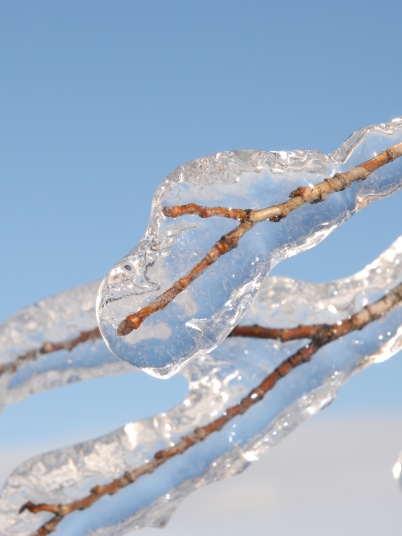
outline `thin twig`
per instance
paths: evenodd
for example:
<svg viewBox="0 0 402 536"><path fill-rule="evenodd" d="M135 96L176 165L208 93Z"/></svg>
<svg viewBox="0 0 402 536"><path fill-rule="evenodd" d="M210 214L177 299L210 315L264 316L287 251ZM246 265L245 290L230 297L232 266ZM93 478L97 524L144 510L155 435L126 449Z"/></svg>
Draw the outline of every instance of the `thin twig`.
<svg viewBox="0 0 402 536"><path fill-rule="evenodd" d="M221 256L227 253L237 246L240 239L257 223L264 221L278 222L292 212L307 203L314 204L325 200L327 196L344 190L354 182L366 179L369 175L383 166L402 156L402 142L387 149L373 158L344 173L338 173L312 187L299 187L289 194L290 199L280 204L258 210L248 210L219 207L205 207L192 203L180 206L167 206L162 209L165 215L173 218L187 214L196 214L203 218L214 216L233 218L240 221L240 225L222 237L201 261L184 276L174 283L173 286L153 301L135 313L129 315L117 326L117 336L124 336L140 326L145 319L154 313L165 308L175 297L185 289Z"/></svg>
<svg viewBox="0 0 402 536"><path fill-rule="evenodd" d="M22 354L16 357L13 361L0 365L0 376L7 373L14 374L23 364L34 361L43 355L62 350L72 351L77 346L88 341L94 341L102 338L99 328L94 328L93 330L83 331L77 337L59 342L44 342L40 348L33 350L29 350ZM297 328L284 329L282 328L266 328L256 325L254 326L236 326L228 336L238 336L260 338L280 339L282 342L302 338L310 338L316 326L301 326Z"/></svg>
<svg viewBox="0 0 402 536"><path fill-rule="evenodd" d="M186 214L197 215L202 218L208 218L213 216L217 216L229 218L239 221L243 221L249 217L251 210L236 209L221 207L211 207L201 206L194 203L192 203L185 205L169 206L165 206L162 210L165 216L175 218Z"/></svg>
<svg viewBox="0 0 402 536"><path fill-rule="evenodd" d="M175 456L182 454L194 445L203 441L213 433L219 431L234 418L243 414L251 407L261 400L275 385L282 378L289 374L295 368L310 361L315 353L321 348L347 334L361 329L389 313L394 307L402 305L402 282L374 303L366 306L349 318L331 325L325 324L319 324L311 326L299 326L292 329L284 328L283 340L291 340L297 338L310 338L310 343L297 350L293 355L285 360L255 388L237 404L227 409L222 416L182 437L176 445L157 452L152 460L133 470L128 471L108 484L95 486L86 497L67 504L61 505L43 503L35 504L30 501L21 507L20 512L27 510L33 513L46 511L51 513L55 516L40 527L33 536L46 536L56 530L57 526L66 516L75 511L87 509L102 497L106 495L111 495L131 484L143 475L152 473L158 467ZM281 338L280 330L270 330L274 332Z"/></svg>
<svg viewBox="0 0 402 536"><path fill-rule="evenodd" d="M29 350L18 356L11 362L0 365L0 375L8 373L15 373L18 368L25 363L34 361L39 357L54 352L62 350L72 351L77 346L88 341L93 341L101 338L100 330L97 326L95 329L80 332L77 337L59 342L44 342L40 348L33 350Z"/></svg>
<svg viewBox="0 0 402 536"><path fill-rule="evenodd" d="M303 338L312 339L316 334L324 325L316 324L314 325L300 325L294 328L271 328L263 327L259 325L247 326L238 325L230 332L229 337L246 337L270 339L280 340L282 342L286 342L292 340L305 339Z"/></svg>
<svg viewBox="0 0 402 536"><path fill-rule="evenodd" d="M255 224L248 220L243 222L233 230L222 237L213 247L204 258L183 277L176 281L173 286L149 304L133 315L128 315L119 325L117 329L117 336L123 336L129 334L133 329L137 329L147 317L158 311L163 309L180 293L184 290L210 266L220 257L238 246L239 239L250 230Z"/></svg>

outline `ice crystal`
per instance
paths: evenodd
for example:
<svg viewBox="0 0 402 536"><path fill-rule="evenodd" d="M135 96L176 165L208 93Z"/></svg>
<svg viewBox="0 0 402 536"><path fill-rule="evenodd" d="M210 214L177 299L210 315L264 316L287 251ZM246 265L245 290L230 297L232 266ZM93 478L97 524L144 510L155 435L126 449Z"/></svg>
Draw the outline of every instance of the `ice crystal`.
<svg viewBox="0 0 402 536"><path fill-rule="evenodd" d="M219 259L165 308L149 316L138 329L123 337L116 336L117 325L128 315L135 313L159 296L196 264L224 234L236 226L235 221L224 218L201 219L193 214L174 219L166 217L161 210L166 206L196 203L201 205L259 209L285 201L291 191L301 186L312 186L337 173L349 170L402 140L402 119L389 123L365 128L356 132L334 153L327 155L312 150L283 152L241 151L219 153L198 159L179 167L164 180L155 193L148 230L139 244L110 270L100 288L97 313L100 329L111 351L117 356L154 375L168 377L174 374L188 361L214 349L228 334L250 305L262 281L272 267L282 260L315 245L365 204L388 195L402 186L402 158L371 174L364 182L356 182L344 191L334 194L318 205L305 205L278 223L267 221L259 223L240 240L238 247Z"/></svg>
<svg viewBox="0 0 402 536"><path fill-rule="evenodd" d="M207 483L235 475L268 450L302 422L332 401L341 385L356 372L368 365L388 358L400 349L402 342L402 308L397 308L385 317L320 349L311 362L296 369L277 384L264 399L206 439L111 496L104 497L89 508L69 515L58 526L56 534L82 536L87 535L117 536L143 526L163 526L182 499L193 490ZM103 437L41 455L26 462L11 474L0 496L0 533L6 535L29 536L51 517L49 513L32 514L26 511L18 515L19 508L26 501L58 503L64 504L84 497L94 485L106 483L153 458L155 452L177 442L196 428L210 422L235 404L279 364L306 342L301 340L282 343L277 340L270 340L230 337L211 353L204 353L182 370L189 383L189 394L179 406L155 417L131 423ZM373 263L353 277L325 284L313 284L277 277L266 278L241 322L245 325L257 323L264 326L288 327L305 323L340 322L384 294L402 280L402 236ZM100 339L85 342L85 352L81 352L78 346L69 353L59 355L58 360L48 364L47 371L52 367L61 372L59 384L66 380L67 360L73 359L73 368L80 375L85 367L86 354L91 354L90 370L95 374L109 373L110 362L105 357L105 347ZM93 291L91 285L78 289L70 308L71 322L65 317L64 322L68 327L60 336L76 335L83 327L75 323L84 307L80 298ZM27 391L38 384L33 371L38 371L42 388L53 387L53 381L40 362L48 359L46 355L39 355L28 364L22 363L19 367L31 367L31 375L24 385ZM46 329L56 329L53 310L57 310L66 297L65 293L47 303L49 322ZM83 320L87 329L95 324L94 312L89 306ZM12 381L12 372L8 372L7 382ZM49 332L44 331L43 338L49 340Z"/></svg>

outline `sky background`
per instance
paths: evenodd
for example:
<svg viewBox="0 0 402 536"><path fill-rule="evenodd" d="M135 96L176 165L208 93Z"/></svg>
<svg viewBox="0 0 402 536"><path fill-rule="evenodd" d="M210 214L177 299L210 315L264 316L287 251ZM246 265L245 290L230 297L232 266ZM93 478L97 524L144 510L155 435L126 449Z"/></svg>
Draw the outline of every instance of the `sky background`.
<svg viewBox="0 0 402 536"><path fill-rule="evenodd" d="M402 3L398 1L362 2L230 0L212 1L58 0L3 0L0 4L0 156L1 321L19 309L42 298L103 277L110 267L136 244L146 230L153 192L162 179L180 164L206 154L233 149L291 150L304 149L335 150L355 129L401 116ZM276 449L283 462L267 462L265 492L260 469L250 469L249 485L233 482L225 491L211 491L208 509L215 529L266 534L267 519L274 523L276 535L295 534L289 523L279 524L285 518L306 525L306 535L328 533L326 524L367 486L349 496L344 489L355 490L365 466L378 486L378 495L350 511L334 534L352 535L393 520L386 534L400 534L402 498L391 476L391 467L402 445L401 427L402 403L402 360L400 356L369 369L352 380L324 413L296 433ZM168 409L185 397L185 383L180 377L164 382L139 374L99 380L42 394L8 408L0 417L0 475L4 478L17 462L40 451L105 433L125 423ZM365 208L314 249L281 263L274 273L312 281L324 281L351 275L375 258L401 233L401 193ZM290 516L289 493L308 480L314 499ZM165 530L177 535L200 523L195 493L186 507L184 524ZM236 505L235 488L258 497L243 508L241 521L216 503ZM336 481L330 485L328 473L319 468L315 448L326 437L329 443L318 452L327 452ZM298 467L309 467L308 476L293 471L288 463L302 452L311 453ZM283 503L271 510L274 482L283 487ZM370 444L373 457L358 456ZM331 499L324 491L335 487L339 492ZM320 510L307 508L315 501L322 505Z"/></svg>

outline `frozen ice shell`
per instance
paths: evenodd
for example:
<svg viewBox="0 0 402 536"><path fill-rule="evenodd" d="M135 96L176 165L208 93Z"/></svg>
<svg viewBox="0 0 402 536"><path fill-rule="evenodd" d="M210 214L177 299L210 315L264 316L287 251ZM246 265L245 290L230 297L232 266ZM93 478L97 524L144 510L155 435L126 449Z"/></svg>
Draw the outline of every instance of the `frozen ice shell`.
<svg viewBox="0 0 402 536"><path fill-rule="evenodd" d="M99 280L61 293L55 296L44 299L19 311L0 325L0 410L9 404L23 399L36 393L70 383L105 375L124 373L133 370L132 366L115 358L106 347L101 337L97 326L95 310L96 294L99 287ZM74 340L80 343L73 346Z"/></svg>
<svg viewBox="0 0 402 536"><path fill-rule="evenodd" d="M311 362L297 368L279 382L261 401L200 443L168 461L152 473L110 496L105 497L89 508L66 517L57 528L57 536L83 536L87 534L102 536L118 536L145 526L163 526L185 496L202 485L237 474L277 443L303 421L331 402L342 384L354 374L369 364L382 361L400 350L402 342L402 306L385 317L322 348ZM301 340L282 343L276 340L270 340L230 337L211 353L204 353L182 370L189 383L189 394L178 407L155 417L131 423L105 436L38 456L24 463L11 474L0 496L0 533L6 536L29 536L50 518L51 514L17 513L25 501L65 504L85 497L94 485L106 483L151 460L156 452L178 442L193 430L214 420L239 401L280 363L306 342ZM306 283L285 278L269 277L264 280L254 301L242 319L243 325L258 324L271 327L289 327L304 323L340 322L384 294L402 281L402 236L394 244L369 266L352 277L325 284ZM94 348L93 366L99 355L99 370L106 366L96 340L88 341ZM77 304L82 303L77 292Z"/></svg>
<svg viewBox="0 0 402 536"><path fill-rule="evenodd" d="M145 319L138 329L125 336L117 336L117 328L126 316L137 312L168 289L204 257L221 236L237 226L236 221L218 217L202 219L195 215L188 215L174 219L165 216L161 209L166 206L196 203L201 205L259 209L285 201L291 191L301 186L312 186L335 174L352 168L402 140L402 118L389 123L367 127L356 132L334 153L326 155L314 150L281 152L241 151L219 153L194 160L178 168L161 183L154 196L150 221L146 234L139 244L110 270L100 286L97 304L98 323L107 345L114 354L151 374L165 378L174 374L190 360L211 350L221 343L249 307L261 283L272 267L282 260L315 245L365 204L388 195L402 186L402 159L397 160L369 176L365 181L352 184L348 189L330 196L323 203L303 206L278 223L267 221L259 223L241 239L237 248L222 256L168 305Z"/></svg>

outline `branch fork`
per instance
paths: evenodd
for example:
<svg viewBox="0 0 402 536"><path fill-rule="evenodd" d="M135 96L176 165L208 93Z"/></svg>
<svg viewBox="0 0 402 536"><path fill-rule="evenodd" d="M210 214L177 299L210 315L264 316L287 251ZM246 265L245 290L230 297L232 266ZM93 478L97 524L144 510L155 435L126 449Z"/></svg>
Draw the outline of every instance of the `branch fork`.
<svg viewBox="0 0 402 536"><path fill-rule="evenodd" d="M305 204L315 204L323 201L331 194L342 191L349 187L353 182L365 180L370 174L402 155L402 142L384 150L378 155L348 171L343 173L336 173L333 177L325 179L313 187L300 187L292 191L289 195L289 200L260 210L202 206L192 203L184 205L166 206L161 209L166 217L176 218L185 215L196 215L202 218L217 217L231 218L241 223L236 228L225 235L218 241L202 260L185 275L173 284L171 288L166 291L149 304L138 311L125 317L118 326L116 332L117 336L126 336L134 330L139 328L145 319L151 315L163 309L183 291L210 266L222 256L237 247L240 239L257 224L263 221L278 222Z"/></svg>
<svg viewBox="0 0 402 536"><path fill-rule="evenodd" d="M373 304L367 305L350 317L333 324L300 325L292 328L272 328L260 326L237 326L229 336L236 336L277 339L284 343L293 340L310 340L291 356L287 358L236 404L230 407L219 417L187 434L174 445L155 453L152 460L123 474L106 484L94 486L85 497L67 504L35 504L29 501L20 508L20 512L28 511L32 513L47 512L54 516L39 528L33 536L47 536L56 530L61 521L73 512L88 509L103 496L115 494L144 475L152 473L161 465L175 456L182 454L196 444L203 441L212 434L219 431L234 418L246 413L249 408L261 401L276 384L299 366L310 361L317 352L326 345L354 331L359 330L389 314L393 309L402 305L402 282ZM153 313L164 308L220 257L238 246L240 239L259 222L268 220L276 222L304 204L324 201L327 196L345 189L353 182L366 179L371 173L402 155L402 142L384 151L375 157L345 173L339 173L310 188L300 187L290 193L290 199L283 203L259 210L248 210L219 207L204 207L191 203L187 205L162 208L166 217L179 217L186 214L192 214L201 217L223 217L235 219L240 224L220 239L200 262L187 274L174 283L172 287L148 305L133 315L128 315L119 326L118 335L124 336L134 329L138 329L143 321ZM18 358L20 362L34 359L39 355L63 349L71 350L77 345L100 337L99 329L82 332L74 339L57 343L45 342L39 350L28 352Z"/></svg>
<svg viewBox="0 0 402 536"><path fill-rule="evenodd" d="M293 355L286 359L268 375L242 399L236 404L226 409L221 416L203 426L199 427L180 439L178 443L155 453L153 459L139 467L125 473L107 484L93 487L87 496L68 504L61 505L43 503L35 504L31 500L21 507L20 512L28 511L32 513L47 512L51 513L55 516L40 527L33 536L46 536L55 531L59 523L72 512L88 509L103 496L112 495L134 482L143 475L152 473L160 466L172 458L183 453L196 444L203 441L212 434L219 431L234 418L243 415L254 405L263 399L268 392L272 390L279 381L301 365L310 361L319 350L328 344L356 330L361 330L369 324L382 318L389 314L393 309L402 305L402 282L373 304L367 305L358 312L339 323L327 324L300 325L293 328L268 328L256 325L252 326L238 326L231 332L230 337L238 336L276 339L285 342L295 340L309 339L309 343L302 346Z"/></svg>

